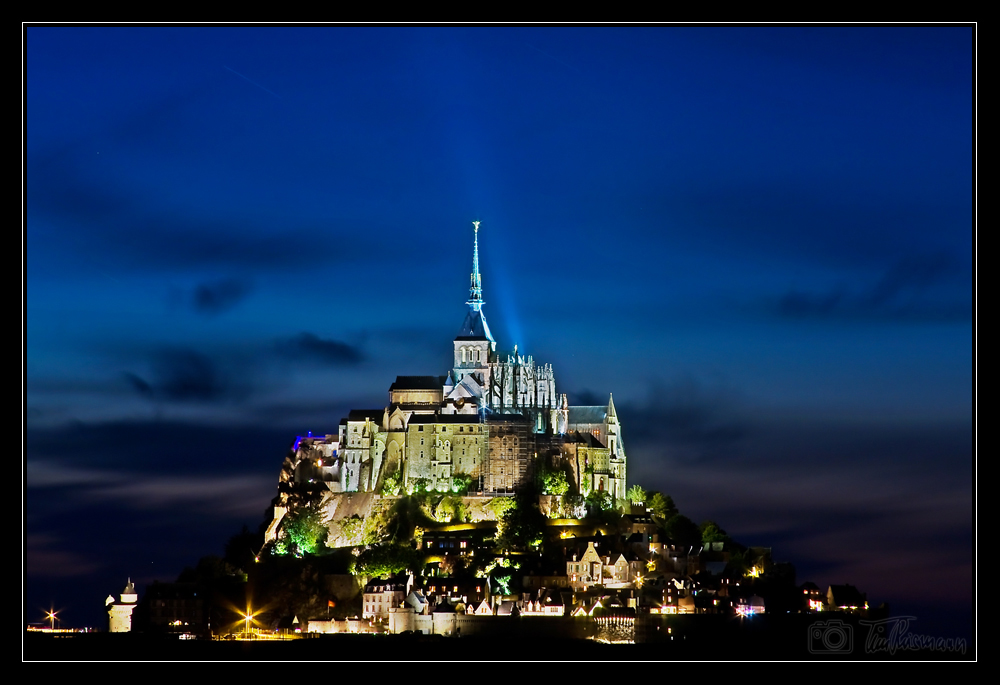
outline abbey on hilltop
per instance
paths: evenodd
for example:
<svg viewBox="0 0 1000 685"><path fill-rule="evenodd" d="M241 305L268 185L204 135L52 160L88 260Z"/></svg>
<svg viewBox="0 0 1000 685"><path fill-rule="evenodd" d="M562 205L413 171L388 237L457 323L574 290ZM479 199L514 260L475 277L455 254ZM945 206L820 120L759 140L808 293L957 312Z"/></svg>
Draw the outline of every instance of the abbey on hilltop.
<svg viewBox="0 0 1000 685"><path fill-rule="evenodd" d="M384 408L354 410L340 421L338 435L300 437L295 441L291 477L297 482L323 482L332 493L385 492L387 481L409 492L415 487L452 493L459 483L464 494L489 496L512 493L533 477L536 467L559 468L572 474L578 492L605 491L616 499L625 499L627 462L618 419L612 398L606 406L569 406L566 394L558 394L552 364L536 364L531 355L499 352L485 317L482 281L479 266L478 221L474 223L473 265L467 314L453 342L453 367L442 376L398 376L388 389L388 404Z"/></svg>

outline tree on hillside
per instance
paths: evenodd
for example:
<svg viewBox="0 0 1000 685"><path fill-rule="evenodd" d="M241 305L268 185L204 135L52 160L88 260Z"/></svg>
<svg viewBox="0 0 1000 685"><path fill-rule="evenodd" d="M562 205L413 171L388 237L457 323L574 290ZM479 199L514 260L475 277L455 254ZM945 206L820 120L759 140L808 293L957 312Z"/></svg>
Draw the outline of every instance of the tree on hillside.
<svg viewBox="0 0 1000 685"><path fill-rule="evenodd" d="M594 490L586 497L586 501L589 515L596 515L602 512L608 511L613 509L615 504L613 499L609 492L601 490Z"/></svg>
<svg viewBox="0 0 1000 685"><path fill-rule="evenodd" d="M373 577L390 577L408 570L419 572L424 566L424 554L405 543L380 543L371 546L361 552L355 560L351 573L355 575L365 575Z"/></svg>
<svg viewBox="0 0 1000 685"><path fill-rule="evenodd" d="M381 495L394 496L399 495L402 489L402 469L398 469L385 478L382 486Z"/></svg>
<svg viewBox="0 0 1000 685"><path fill-rule="evenodd" d="M703 543L707 544L715 542L728 542L730 539L724 530L720 528L716 522L708 520L701 524L700 528Z"/></svg>
<svg viewBox="0 0 1000 685"><path fill-rule="evenodd" d="M466 495L472 484L473 479L471 475L463 474L453 476L452 483L452 492L462 496Z"/></svg>
<svg viewBox="0 0 1000 685"><path fill-rule="evenodd" d="M537 497L523 496L511 501L514 505L505 507L505 511L499 518L497 532L497 545L502 550L522 550L534 548L541 544L547 520L538 507Z"/></svg>
<svg viewBox="0 0 1000 685"><path fill-rule="evenodd" d="M443 496L434 508L435 519L440 522L460 522L465 520L467 514L465 505L461 497L457 496Z"/></svg>
<svg viewBox="0 0 1000 685"><path fill-rule="evenodd" d="M309 504L298 508L286 515L283 526L284 531L288 538L290 551L297 556L305 553L314 554L324 549L327 532L327 527L322 520L322 514L316 504Z"/></svg>
<svg viewBox="0 0 1000 685"><path fill-rule="evenodd" d="M430 488L431 483L430 479L424 478L414 478L409 481L408 488L408 494L419 494L428 492Z"/></svg>
<svg viewBox="0 0 1000 685"><path fill-rule="evenodd" d="M543 494L561 496L567 494L570 488L569 482L564 471L560 470L547 470L542 475L542 490Z"/></svg>
<svg viewBox="0 0 1000 685"><path fill-rule="evenodd" d="M693 546L701 543L701 532L698 526L688 518L680 514L676 514L665 524L664 529L668 537L676 544L684 546Z"/></svg>
<svg viewBox="0 0 1000 685"><path fill-rule="evenodd" d="M628 488L627 497L630 503L637 504L645 504L647 497L647 493L642 487L636 484Z"/></svg>
<svg viewBox="0 0 1000 685"><path fill-rule="evenodd" d="M671 497L656 491L647 493L647 506L653 514L654 518L659 520L660 525L664 525L667 521L678 513L678 511Z"/></svg>
<svg viewBox="0 0 1000 685"><path fill-rule="evenodd" d="M387 539L392 542L407 542L413 539L418 526L434 525L434 521L427 515L423 508L423 500L417 496L404 496L397 499L390 509L388 515L388 520L384 531Z"/></svg>

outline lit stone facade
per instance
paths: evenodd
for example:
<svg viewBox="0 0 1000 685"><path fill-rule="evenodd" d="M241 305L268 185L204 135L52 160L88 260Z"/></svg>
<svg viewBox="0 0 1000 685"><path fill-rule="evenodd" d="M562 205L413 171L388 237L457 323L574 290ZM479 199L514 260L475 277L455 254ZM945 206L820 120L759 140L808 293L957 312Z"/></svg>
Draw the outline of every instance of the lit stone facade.
<svg viewBox="0 0 1000 685"><path fill-rule="evenodd" d="M109 632L115 633L120 632L131 632L131 616L137 605L138 598L133 584L130 579L120 596L120 601L116 602L110 594L106 601L109 618Z"/></svg>
<svg viewBox="0 0 1000 685"><path fill-rule="evenodd" d="M322 482L333 492L383 492L386 479L401 474L401 486L408 491L417 486L444 491L452 490L458 476L470 483L467 491L487 495L511 494L532 477L537 463L542 458L551 466L568 467L579 492L606 491L619 500L625 498L627 466L620 425L611 399L606 406L569 407L566 395L558 393L552 364L536 364L532 356L519 353L516 346L511 354L500 354L483 312L482 285L478 256L478 221L476 229L468 311L453 344L453 367L445 376L399 376L389 389L388 406L378 409L352 411L340 423L337 435L298 438L294 448L294 475L296 482Z"/></svg>

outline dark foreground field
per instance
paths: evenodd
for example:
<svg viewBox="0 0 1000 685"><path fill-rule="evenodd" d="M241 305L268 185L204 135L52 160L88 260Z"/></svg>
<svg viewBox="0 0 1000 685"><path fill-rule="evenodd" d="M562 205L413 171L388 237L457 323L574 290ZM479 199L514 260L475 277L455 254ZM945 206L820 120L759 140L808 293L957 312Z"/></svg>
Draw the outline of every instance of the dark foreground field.
<svg viewBox="0 0 1000 685"><path fill-rule="evenodd" d="M148 635L95 633L64 637L33 633L25 634L22 655L25 661L416 661L610 661L673 661L840 660L967 660L975 658L973 644L893 644L870 639L870 627L851 620L836 624L831 633L831 623L810 621L791 615L780 617L758 617L752 625L718 617L675 618L647 631L641 644L606 644L598 641L562 638L541 638L537 633L452 637L409 635L327 635L284 641L185 641Z"/></svg>

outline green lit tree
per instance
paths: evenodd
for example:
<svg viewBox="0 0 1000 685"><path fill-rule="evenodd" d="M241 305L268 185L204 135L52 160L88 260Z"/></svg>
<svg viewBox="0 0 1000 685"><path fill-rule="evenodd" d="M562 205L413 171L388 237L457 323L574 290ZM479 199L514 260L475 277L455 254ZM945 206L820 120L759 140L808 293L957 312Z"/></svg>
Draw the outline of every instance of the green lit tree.
<svg viewBox="0 0 1000 685"><path fill-rule="evenodd" d="M588 512L592 515L598 514L602 512L610 511L614 509L615 502L609 492L601 490L590 491L586 498L586 503L588 507Z"/></svg>
<svg viewBox="0 0 1000 685"><path fill-rule="evenodd" d="M381 493L382 495L393 496L399 495L402 489L402 474L401 470L397 470L386 477L383 483Z"/></svg>
<svg viewBox="0 0 1000 685"><path fill-rule="evenodd" d="M452 492L461 495L465 495L468 491L472 482L472 476L465 474L461 474L453 477L452 480Z"/></svg>
<svg viewBox="0 0 1000 685"><path fill-rule="evenodd" d="M407 543L389 543L375 544L361 551L354 561L351 573L355 575L364 575L372 577L389 577L407 570L416 571L424 566L424 556L420 551L416 550Z"/></svg>
<svg viewBox="0 0 1000 685"><path fill-rule="evenodd" d="M314 554L324 548L327 528L322 519L322 515L316 503L298 507L287 515L283 528L287 536L290 551L298 556L305 553Z"/></svg>
<svg viewBox="0 0 1000 685"><path fill-rule="evenodd" d="M464 520L466 516L466 507L461 497L455 496L443 496L434 508L434 516L437 521L442 522L460 522Z"/></svg>
<svg viewBox="0 0 1000 685"><path fill-rule="evenodd" d="M506 507L498 522L497 537L497 546L502 550L522 550L535 549L541 544L547 520L539 509L536 498L520 497L518 500L511 500L515 505Z"/></svg>
<svg viewBox="0 0 1000 685"><path fill-rule="evenodd" d="M581 478L581 493L584 498L588 498L592 490L593 482L593 468L591 465L587 465L584 469L583 475Z"/></svg>
<svg viewBox="0 0 1000 685"><path fill-rule="evenodd" d="M726 542L731 540L724 530L720 528L716 522L708 520L701 524L700 528L702 541L705 544L716 542Z"/></svg>
<svg viewBox="0 0 1000 685"><path fill-rule="evenodd" d="M564 471L560 470L545 471L542 476L542 490L543 494L561 496L567 494L571 487Z"/></svg>
<svg viewBox="0 0 1000 685"><path fill-rule="evenodd" d="M654 491L647 494L647 506L653 514L654 518L659 520L659 524L663 525L679 512L670 495L665 495L659 492Z"/></svg>
<svg viewBox="0 0 1000 685"><path fill-rule="evenodd" d="M494 514L498 521L502 519L505 513L517 506L515 499L512 497L496 497L491 500L487 506Z"/></svg>
<svg viewBox="0 0 1000 685"><path fill-rule="evenodd" d="M636 484L628 488L627 497L630 503L639 504L645 504L647 497L647 493L642 487Z"/></svg>
<svg viewBox="0 0 1000 685"><path fill-rule="evenodd" d="M420 494L428 492L431 488L431 483L430 479L424 478L415 478L410 481L408 488L410 494Z"/></svg>

